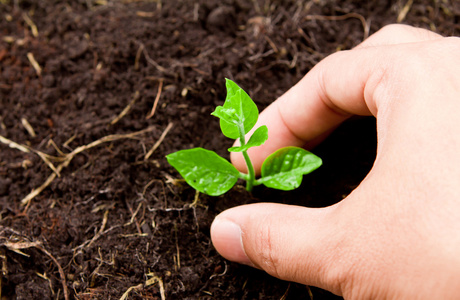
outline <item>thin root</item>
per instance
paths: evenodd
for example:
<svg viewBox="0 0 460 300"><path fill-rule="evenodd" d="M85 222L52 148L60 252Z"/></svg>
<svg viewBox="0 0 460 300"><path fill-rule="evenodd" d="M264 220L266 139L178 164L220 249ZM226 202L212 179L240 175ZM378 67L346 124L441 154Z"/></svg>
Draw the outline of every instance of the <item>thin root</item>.
<svg viewBox="0 0 460 300"><path fill-rule="evenodd" d="M406 16L410 9L413 3L413 0L408 0L404 7L402 9L399 13L397 19L397 23L401 23L406 17Z"/></svg>
<svg viewBox="0 0 460 300"><path fill-rule="evenodd" d="M28 15L27 13L23 13L22 16L24 20L31 29L32 35L36 38L37 38L39 34L38 33L38 29L37 27L32 20Z"/></svg>
<svg viewBox="0 0 460 300"><path fill-rule="evenodd" d="M23 254L21 250L31 248L37 248L51 258L56 265L58 269L60 276L62 287L63 285L64 296L66 300L69 300L69 292L67 287L66 278L65 274L63 269L55 257L49 252L44 248L42 246L41 242L37 241L36 242L32 242L25 240L20 240L16 242L7 241L1 244L10 250L19 253Z"/></svg>
<svg viewBox="0 0 460 300"><path fill-rule="evenodd" d="M145 286L149 286L154 284L157 283L159 284L159 287L161 300L165 300L166 299L165 292L164 284L162 278L152 273L149 273L145 275L148 276L153 276L145 282Z"/></svg>
<svg viewBox="0 0 460 300"><path fill-rule="evenodd" d="M21 122L23 126L27 131L31 137L36 137L36 134L33 128L27 120L28 119L22 118L21 117Z"/></svg>
<svg viewBox="0 0 460 300"><path fill-rule="evenodd" d="M56 168L56 172L52 173L42 185L37 188L32 190L28 195L21 200L21 204L27 207L31 200L41 193L44 189L50 185L51 183L62 170L69 165L73 158L78 154L82 152L107 142L111 142L116 141L121 139L134 138L135 136L143 134L152 131L155 127L149 127L145 129L137 132L126 134L119 134L109 135L95 141L89 144L82 146L77 147L77 148L63 158L63 162L59 164Z"/></svg>
<svg viewBox="0 0 460 300"><path fill-rule="evenodd" d="M129 299L128 298L129 293L133 290L138 290L143 288L144 286L143 284L139 284L135 286L133 286L127 289L120 299L121 300Z"/></svg>
<svg viewBox="0 0 460 300"><path fill-rule="evenodd" d="M336 21L345 20L351 18L355 18L361 21L363 27L364 33L363 40L367 38L369 36L370 26L370 25L363 16L357 13L349 13L344 15L338 16L333 16L313 15L309 15L305 17L305 20L325 20Z"/></svg>
<svg viewBox="0 0 460 300"><path fill-rule="evenodd" d="M111 121L110 125L114 125L128 113L139 97L139 91L136 91L130 102L123 110L120 114Z"/></svg>
<svg viewBox="0 0 460 300"><path fill-rule="evenodd" d="M38 62L36 61L34 56L33 53L29 52L27 54L27 58L28 58L32 66L35 70L38 76L41 76L42 69Z"/></svg>
<svg viewBox="0 0 460 300"><path fill-rule="evenodd" d="M22 145L8 139L0 135L0 142L7 145L11 148L19 150L26 153L30 153L30 151L27 146Z"/></svg>
<svg viewBox="0 0 460 300"><path fill-rule="evenodd" d="M153 153L160 145L161 144L168 133L173 126L173 124L172 122L168 124L166 128L162 134L159 139L148 152L145 156L144 159L144 161L148 160Z"/></svg>
<svg viewBox="0 0 460 300"><path fill-rule="evenodd" d="M155 113L159 100L161 95L163 84L164 79L160 79L159 82L158 91L155 99L154 102L151 112L147 115L146 119L149 119L153 117Z"/></svg>
<svg viewBox="0 0 460 300"><path fill-rule="evenodd" d="M189 205L190 208L195 208L199 206L205 207L207 207L201 204L200 203L200 199L199 197L200 193L197 189L195 192L194 201L190 204Z"/></svg>
<svg viewBox="0 0 460 300"><path fill-rule="evenodd" d="M153 273L149 273L145 275L152 278L147 279L145 283L143 285L142 283L135 286L129 287L125 292L120 299L120 300L124 300L128 299L129 293L134 290L140 290L144 288L155 284L158 283L159 287L160 294L161 300L166 300L164 284L162 278L158 276Z"/></svg>

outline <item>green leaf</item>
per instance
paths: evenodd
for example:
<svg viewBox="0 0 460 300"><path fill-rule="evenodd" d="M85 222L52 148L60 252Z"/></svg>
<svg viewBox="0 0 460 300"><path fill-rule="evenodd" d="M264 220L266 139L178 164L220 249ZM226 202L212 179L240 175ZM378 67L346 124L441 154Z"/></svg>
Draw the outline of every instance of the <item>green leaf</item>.
<svg viewBox="0 0 460 300"><path fill-rule="evenodd" d="M192 148L194 149L181 150L166 156L167 160L183 177L190 186L201 192L211 196L218 196L223 194L232 188L237 181L239 176L239 171L229 162L212 151L201 148Z"/></svg>
<svg viewBox="0 0 460 300"><path fill-rule="evenodd" d="M239 152L246 151L250 148L252 147L259 146L265 143L265 142L268 138L268 130L267 126L263 125L255 130L255 131L248 141L245 146L232 147L227 150L230 152Z"/></svg>
<svg viewBox="0 0 460 300"><path fill-rule="evenodd" d="M292 190L299 187L301 183L303 175L310 173L323 164L321 159L309 151L296 147L286 147L279 150L269 156L263 163L261 172L262 178L259 180L266 186L272 188L283 190Z"/></svg>
<svg viewBox="0 0 460 300"><path fill-rule="evenodd" d="M228 123L234 124L238 124L239 117L237 116L236 111L235 109L231 108L225 108L222 106L217 106L215 110L212 114L213 115Z"/></svg>
<svg viewBox="0 0 460 300"><path fill-rule="evenodd" d="M245 133L249 132L254 126L258 118L258 110L256 105L244 90L239 87L233 80L226 79L227 96L223 106L218 106L212 114L220 119L220 126L223 134L227 137L233 139L238 139L240 136L240 127L243 128Z"/></svg>

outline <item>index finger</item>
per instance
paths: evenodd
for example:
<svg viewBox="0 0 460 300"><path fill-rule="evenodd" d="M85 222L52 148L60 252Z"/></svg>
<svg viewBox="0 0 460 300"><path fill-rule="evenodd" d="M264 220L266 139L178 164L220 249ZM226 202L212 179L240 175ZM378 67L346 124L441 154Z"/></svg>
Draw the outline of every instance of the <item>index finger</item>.
<svg viewBox="0 0 460 300"><path fill-rule="evenodd" d="M332 54L317 65L302 79L294 86L262 112L255 128L265 124L268 128L269 138L264 145L253 148L248 151L257 173L265 158L278 149L287 146L295 146L302 147L308 142L314 141L337 126L352 115L372 115L376 116L378 107L373 96L376 87L386 72L391 58L384 56L393 55L386 45L391 45L424 41L442 38L438 34L425 30L403 25L392 25L385 27L353 50L343 51ZM245 162L239 153L231 153L231 161L240 170L246 170Z"/></svg>

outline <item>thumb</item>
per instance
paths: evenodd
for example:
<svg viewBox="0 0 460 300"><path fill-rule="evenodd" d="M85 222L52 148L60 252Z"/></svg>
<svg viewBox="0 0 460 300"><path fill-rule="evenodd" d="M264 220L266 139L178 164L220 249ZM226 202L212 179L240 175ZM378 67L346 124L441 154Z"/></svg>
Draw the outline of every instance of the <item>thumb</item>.
<svg viewBox="0 0 460 300"><path fill-rule="evenodd" d="M225 211L216 217L211 227L211 236L214 246L221 255L230 260L262 269L271 275L281 279L320 287L341 295L341 284L345 281L339 277L347 275L340 268L340 257L339 250L344 231L340 225L336 216L337 205L324 208L308 208L297 206L267 203L257 203L233 208Z"/></svg>

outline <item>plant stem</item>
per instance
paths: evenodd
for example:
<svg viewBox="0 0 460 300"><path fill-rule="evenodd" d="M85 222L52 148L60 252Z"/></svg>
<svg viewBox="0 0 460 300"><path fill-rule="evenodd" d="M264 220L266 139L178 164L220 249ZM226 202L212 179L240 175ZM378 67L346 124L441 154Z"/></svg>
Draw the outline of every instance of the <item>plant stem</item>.
<svg viewBox="0 0 460 300"><path fill-rule="evenodd" d="M243 151L243 156L247 165L249 178L248 179L246 185L246 187L247 191L251 191L254 185L255 177L255 173L254 168L247 152L248 151Z"/></svg>
<svg viewBox="0 0 460 300"><path fill-rule="evenodd" d="M250 192L252 189L254 185L255 179L255 171L251 160L247 152L248 151L243 151L242 153L247 166L248 171L247 178L246 186L246 190ZM239 127L240 141L241 146L243 146L246 144L245 137L245 132L244 127L245 126L241 125L237 127Z"/></svg>

